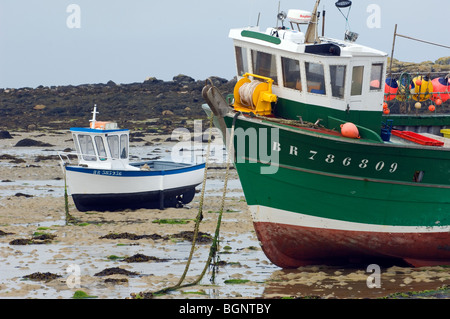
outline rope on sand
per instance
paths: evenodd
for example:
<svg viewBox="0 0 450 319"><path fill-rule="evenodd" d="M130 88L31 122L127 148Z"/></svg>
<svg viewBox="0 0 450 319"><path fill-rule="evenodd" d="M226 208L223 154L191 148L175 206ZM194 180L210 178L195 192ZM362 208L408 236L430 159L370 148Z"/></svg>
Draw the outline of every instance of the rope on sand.
<svg viewBox="0 0 450 319"><path fill-rule="evenodd" d="M220 228L223 212L229 174L230 160L230 155L234 153L230 150L233 145L234 135L234 121L231 131L231 137L229 140L229 146L227 154L226 174L225 178L221 204L214 236L210 249L209 254L202 272L197 278L197 279L190 283L183 284L184 281L190 266L195 249L195 245L198 235L200 223L203 218L203 209L204 195L206 183L211 141L213 122L213 116L211 113L210 119L209 134L207 151L204 175L201 195L199 205L199 210L196 219L191 249L188 260L183 273L177 284L173 286L161 289L155 292L148 293L144 293L145 296L153 297L154 295L163 294L182 288L197 285L203 278L214 257L214 260L218 249ZM214 279L216 266L214 262L213 271L213 277Z"/></svg>

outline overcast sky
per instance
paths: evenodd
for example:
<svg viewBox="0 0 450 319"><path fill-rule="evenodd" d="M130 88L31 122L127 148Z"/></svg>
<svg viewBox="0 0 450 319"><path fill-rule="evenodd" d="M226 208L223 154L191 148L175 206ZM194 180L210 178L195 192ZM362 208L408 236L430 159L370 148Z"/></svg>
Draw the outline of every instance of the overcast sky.
<svg viewBox="0 0 450 319"><path fill-rule="evenodd" d="M210 76L218 76L230 79L235 76L234 55L231 41L228 37L228 29L256 24L259 12L261 16L259 25L263 28L277 25L276 16L280 2L281 10L298 9L312 11L315 0L189 0L163 0L0 0L0 88L11 88L92 83L105 83L111 80L117 83L143 82L148 76L168 81L178 74L185 74L199 80L203 80ZM398 33L450 46L448 14L450 10L450 0L354 0L349 17L350 30L359 33L358 42L386 52L390 55L395 24L398 23ZM450 55L450 50L397 38L395 57L403 61L420 62ZM326 10L326 36L342 39L346 28L346 21L335 5L336 0L322 0L319 8ZM348 8L342 11L347 14Z"/></svg>

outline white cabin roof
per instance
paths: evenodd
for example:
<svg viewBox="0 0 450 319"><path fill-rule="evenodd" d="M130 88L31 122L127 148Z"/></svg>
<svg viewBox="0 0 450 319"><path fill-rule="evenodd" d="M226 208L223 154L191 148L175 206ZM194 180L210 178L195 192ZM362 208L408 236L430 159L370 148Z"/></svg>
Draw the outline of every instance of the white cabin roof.
<svg viewBox="0 0 450 319"><path fill-rule="evenodd" d="M334 44L340 48L340 57L387 57L387 53L353 42L323 37L319 37L321 41L321 44L308 43L304 43L304 33L302 37L302 32L288 28L284 29L278 28L269 28L262 32L259 27L247 27L245 28L241 28L231 29L229 33L229 37L235 40L264 46L279 50L295 53L300 53L309 54L304 50L308 47L324 45L325 44Z"/></svg>

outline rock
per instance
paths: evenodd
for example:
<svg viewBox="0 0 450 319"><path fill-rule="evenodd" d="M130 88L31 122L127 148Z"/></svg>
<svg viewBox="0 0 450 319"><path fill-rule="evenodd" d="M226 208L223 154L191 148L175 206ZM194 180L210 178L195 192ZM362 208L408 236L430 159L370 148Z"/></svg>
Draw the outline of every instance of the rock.
<svg viewBox="0 0 450 319"><path fill-rule="evenodd" d="M174 113L172 111L168 110L164 110L162 113L162 115L174 115Z"/></svg>
<svg viewBox="0 0 450 319"><path fill-rule="evenodd" d="M437 62L434 63L441 65L450 65L450 56L446 57L442 57L435 61Z"/></svg>
<svg viewBox="0 0 450 319"><path fill-rule="evenodd" d="M46 106L42 104L37 104L39 105L36 105L32 108L35 110L42 110L46 108Z"/></svg>
<svg viewBox="0 0 450 319"><path fill-rule="evenodd" d="M8 131L0 131L0 139L11 139L13 138Z"/></svg>
<svg viewBox="0 0 450 319"><path fill-rule="evenodd" d="M147 77L144 82L144 84L159 83L164 82L161 80L156 79L158 78L153 77Z"/></svg>
<svg viewBox="0 0 450 319"><path fill-rule="evenodd" d="M33 195L25 194L20 192L18 193L17 193L13 196L18 197L24 197L28 198L33 197Z"/></svg>
<svg viewBox="0 0 450 319"><path fill-rule="evenodd" d="M120 275L133 276L138 276L139 274L140 273L130 271L117 267L113 267L111 268L107 268L93 275L96 276L106 276L118 274Z"/></svg>
<svg viewBox="0 0 450 319"><path fill-rule="evenodd" d="M42 142L31 139L26 138L21 140L16 143L15 147L29 147L34 146L45 147L49 147L54 146L51 144Z"/></svg>
<svg viewBox="0 0 450 319"><path fill-rule="evenodd" d="M193 78L182 74L176 75L178 76L173 77L173 81L180 83L184 83L182 84L189 83L193 83L196 81Z"/></svg>

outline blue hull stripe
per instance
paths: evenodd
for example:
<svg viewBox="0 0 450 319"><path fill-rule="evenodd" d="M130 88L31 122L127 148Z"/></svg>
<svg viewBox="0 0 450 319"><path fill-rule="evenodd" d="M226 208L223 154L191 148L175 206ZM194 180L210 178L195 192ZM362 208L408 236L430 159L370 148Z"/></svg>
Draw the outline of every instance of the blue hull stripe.
<svg viewBox="0 0 450 319"><path fill-rule="evenodd" d="M205 168L205 163L196 165L179 168L165 170L147 171L133 171L123 170L101 169L90 168L75 166L66 166L66 170L80 173L89 174L99 175L103 176L126 177L145 177L152 176L171 175L189 172L199 170Z"/></svg>
<svg viewBox="0 0 450 319"><path fill-rule="evenodd" d="M126 129L119 129L103 130L87 128L80 128L76 127L78 128L70 128L70 131L73 132L77 132L92 133L101 134L119 132L127 132L130 130Z"/></svg>

